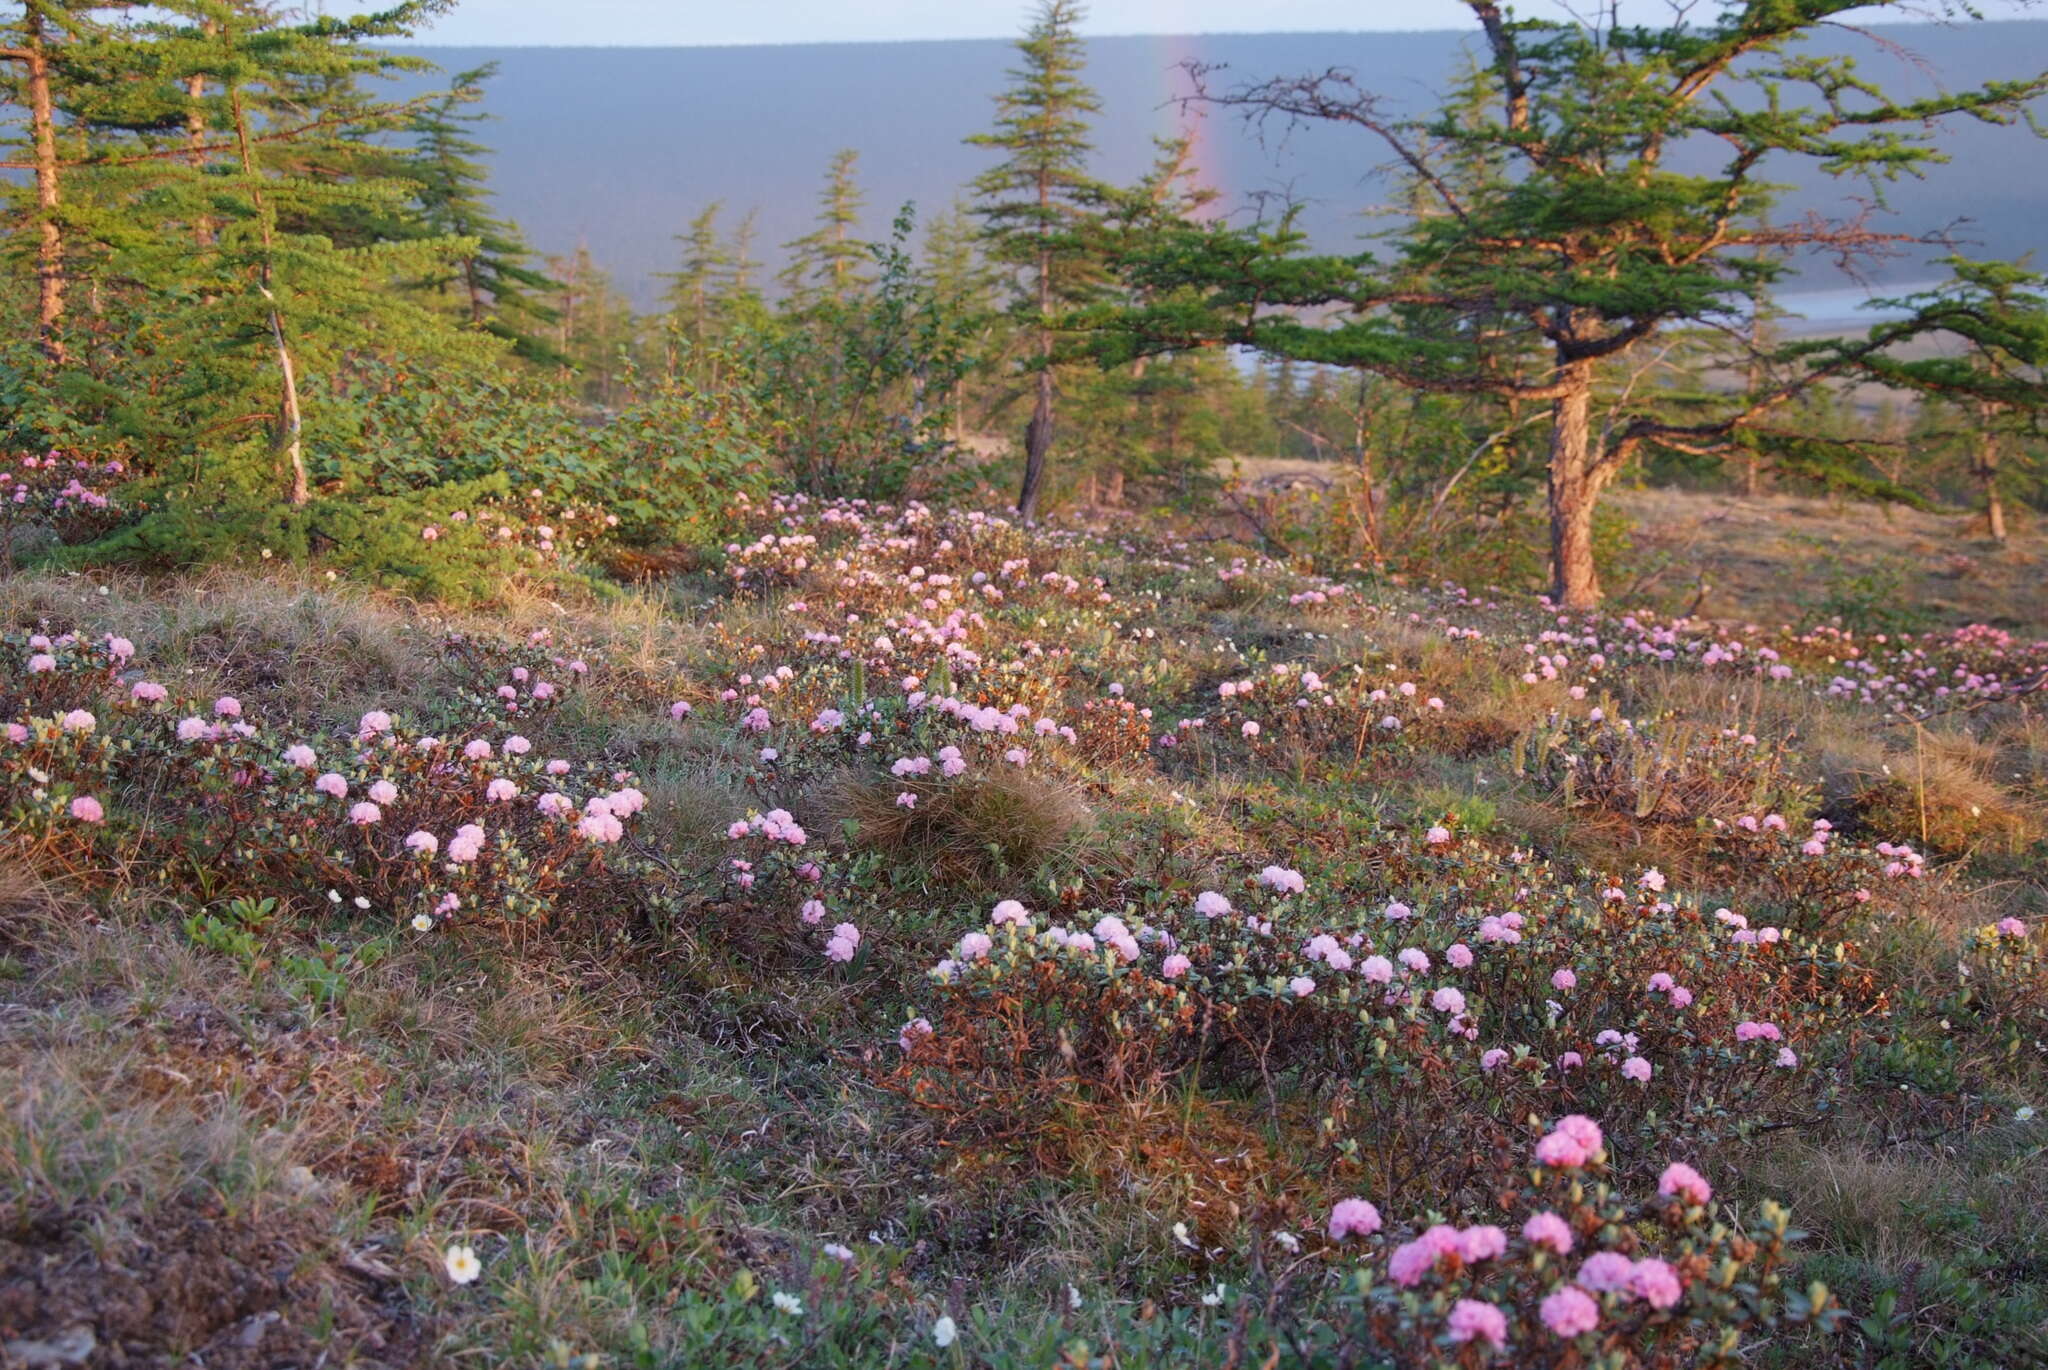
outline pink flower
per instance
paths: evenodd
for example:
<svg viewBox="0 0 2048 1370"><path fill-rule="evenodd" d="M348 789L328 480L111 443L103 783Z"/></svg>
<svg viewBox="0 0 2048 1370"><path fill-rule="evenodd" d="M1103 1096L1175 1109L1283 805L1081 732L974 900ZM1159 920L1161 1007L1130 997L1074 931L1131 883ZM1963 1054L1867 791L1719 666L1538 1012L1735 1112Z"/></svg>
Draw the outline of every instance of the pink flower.
<svg viewBox="0 0 2048 1370"><path fill-rule="evenodd" d="M1232 905L1226 897L1216 891L1205 891L1197 895L1195 906L1197 913L1206 918L1213 918L1232 912Z"/></svg>
<svg viewBox="0 0 2048 1370"><path fill-rule="evenodd" d="M350 822L359 826L373 825L381 820L382 812L377 804L369 802L359 802L350 809L348 816Z"/></svg>
<svg viewBox="0 0 2048 1370"><path fill-rule="evenodd" d="M909 1052L919 1040L932 1037L934 1030L929 1020L923 1017L918 1017L911 1020L899 1031L898 1044L901 1050Z"/></svg>
<svg viewBox="0 0 2048 1370"><path fill-rule="evenodd" d="M316 763L316 755L310 747L303 744L297 744L287 748L283 754L283 758L287 764L299 769L311 769Z"/></svg>
<svg viewBox="0 0 2048 1370"><path fill-rule="evenodd" d="M1353 1197L1340 1200L1334 1206L1329 1217L1328 1230L1332 1240L1340 1241L1351 1235L1368 1236L1380 1230L1382 1223L1381 1216L1375 1206L1366 1199Z"/></svg>
<svg viewBox="0 0 2048 1370"><path fill-rule="evenodd" d="M1570 1338L1595 1329L1599 1321L1598 1305L1588 1294L1574 1286L1566 1285L1545 1298L1540 1305L1542 1319L1551 1332L1561 1338Z"/></svg>
<svg viewBox="0 0 2048 1370"><path fill-rule="evenodd" d="M1658 1309L1672 1307L1683 1294L1683 1287L1675 1271L1663 1260L1647 1258L1634 1262L1627 1284L1628 1290Z"/></svg>
<svg viewBox="0 0 2048 1370"><path fill-rule="evenodd" d="M1712 1198L1712 1186L1693 1168L1683 1162L1674 1162L1665 1169L1660 1178L1658 1188L1659 1194L1666 1197L1678 1196L1695 1205L1706 1205Z"/></svg>
<svg viewBox="0 0 2048 1370"><path fill-rule="evenodd" d="M486 787L486 799L492 802L506 802L516 798L519 793L518 786L513 782L502 777L491 780Z"/></svg>
<svg viewBox="0 0 2048 1370"><path fill-rule="evenodd" d="M347 793L347 782L338 774L330 772L321 775L314 781L314 789L337 799L345 797Z"/></svg>
<svg viewBox="0 0 2048 1370"><path fill-rule="evenodd" d="M1490 1225L1476 1225L1462 1230L1459 1234L1459 1251L1462 1259L1469 1263L1500 1256L1506 1250L1507 1242L1506 1234L1499 1227Z"/></svg>
<svg viewBox="0 0 2048 1370"><path fill-rule="evenodd" d="M1296 997L1306 997L1313 993L1316 987L1316 981L1306 976L1298 976L1289 981L1289 988Z"/></svg>
<svg viewBox="0 0 2048 1370"><path fill-rule="evenodd" d="M1626 1078L1639 1082L1646 1082L1652 1077L1653 1069L1650 1063L1642 1056L1630 1056L1622 1064L1621 1071Z"/></svg>
<svg viewBox="0 0 2048 1370"><path fill-rule="evenodd" d="M1996 925L1996 929L2001 935L2018 938L2025 937L2027 932L2025 924L2019 919L2015 917L2007 917L2000 920Z"/></svg>
<svg viewBox="0 0 2048 1370"><path fill-rule="evenodd" d="M1164 958L1161 964L1161 974L1164 978L1173 979L1185 974L1191 966L1191 961L1185 954L1173 953Z"/></svg>
<svg viewBox="0 0 2048 1370"><path fill-rule="evenodd" d="M1480 1059L1480 1063L1482 1070L1490 1071L1505 1063L1509 1058L1509 1053L1504 1049L1496 1047L1483 1052Z"/></svg>
<svg viewBox="0 0 2048 1370"><path fill-rule="evenodd" d="M1569 1253L1574 1243L1573 1234L1566 1220L1554 1212L1546 1210L1532 1215L1522 1227L1522 1236L1533 1245L1546 1247L1560 1256Z"/></svg>
<svg viewBox="0 0 2048 1370"><path fill-rule="evenodd" d="M1305 890L1305 879L1298 871L1276 865L1269 865L1261 870L1258 877L1259 883L1284 894L1299 894Z"/></svg>
<svg viewBox="0 0 2048 1370"><path fill-rule="evenodd" d="M1430 845L1440 845L1448 843L1451 839L1451 832L1446 828L1439 825L1428 829L1424 839Z"/></svg>
<svg viewBox="0 0 2048 1370"><path fill-rule="evenodd" d="M1535 1159L1542 1165L1563 1168L1574 1168L1584 1164L1601 1149L1603 1142L1598 1125L1580 1115L1570 1115L1560 1121L1556 1128L1539 1141L1535 1150Z"/></svg>
<svg viewBox="0 0 2048 1370"><path fill-rule="evenodd" d="M380 779L369 787L368 796L374 802L380 805L386 805L394 803L398 797L398 791L395 785L387 780Z"/></svg>
<svg viewBox="0 0 2048 1370"><path fill-rule="evenodd" d="M970 932L962 937L959 941L956 954L960 960L979 960L988 956L993 946L992 940L987 934L980 932Z"/></svg>
<svg viewBox="0 0 2048 1370"><path fill-rule="evenodd" d="M486 834L483 828L474 824L464 824L448 844L447 853L450 861L457 864L467 864L477 859L486 840Z"/></svg>
<svg viewBox="0 0 2048 1370"><path fill-rule="evenodd" d="M1569 968L1561 968L1553 973L1551 980L1552 987L1561 992L1569 991L1577 985L1575 971Z"/></svg>
<svg viewBox="0 0 2048 1370"><path fill-rule="evenodd" d="M1389 1258L1388 1273L1391 1280L1404 1287L1411 1287L1433 1268L1441 1256L1458 1251L1459 1243L1456 1229L1440 1224L1430 1228L1414 1240L1396 1248Z"/></svg>
<svg viewBox="0 0 2048 1370"><path fill-rule="evenodd" d="M131 689L131 697L138 702L156 703L164 701L168 695L166 688L159 683L148 681L138 681Z"/></svg>
<svg viewBox="0 0 2048 1370"><path fill-rule="evenodd" d="M1461 943L1454 943L1446 951L1445 956L1448 963L1455 968L1462 969L1470 967L1473 962L1473 954L1467 946Z"/></svg>
<svg viewBox="0 0 2048 1370"><path fill-rule="evenodd" d="M1590 1256L1582 1263L1575 1283L1592 1292L1615 1292L1628 1290L1634 1271L1634 1263L1627 1257L1614 1251L1601 1251Z"/></svg>
<svg viewBox="0 0 2048 1370"><path fill-rule="evenodd" d="M67 810L74 820L86 823L101 823L104 818L104 808L98 800L89 796L78 796L71 800Z"/></svg>
<svg viewBox="0 0 2048 1370"><path fill-rule="evenodd" d="M435 835L424 830L416 830L407 836L404 843L407 849L424 856L432 857L438 849L439 843Z"/></svg>
<svg viewBox="0 0 2048 1370"><path fill-rule="evenodd" d="M1431 1004L1437 1011L1449 1014L1463 1014L1466 1006L1464 997L1460 991L1453 987L1439 987L1431 996Z"/></svg>
<svg viewBox="0 0 2048 1370"><path fill-rule="evenodd" d="M213 707L215 714L220 717L237 718L242 715L242 706L239 700L232 696L222 696L215 701Z"/></svg>
<svg viewBox="0 0 2048 1370"><path fill-rule="evenodd" d="M1471 1299L1461 1299L1453 1307L1446 1324L1449 1337L1454 1342L1466 1342L1478 1339L1484 1340L1497 1349L1504 1345L1506 1337L1506 1320L1501 1310L1491 1304Z"/></svg>

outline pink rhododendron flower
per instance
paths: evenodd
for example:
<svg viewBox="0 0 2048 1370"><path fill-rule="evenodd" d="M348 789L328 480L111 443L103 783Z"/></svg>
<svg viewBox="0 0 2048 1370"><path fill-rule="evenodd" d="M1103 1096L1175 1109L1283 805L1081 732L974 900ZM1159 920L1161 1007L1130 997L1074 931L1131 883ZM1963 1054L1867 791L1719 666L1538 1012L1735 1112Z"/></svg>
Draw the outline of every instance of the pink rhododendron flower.
<svg viewBox="0 0 2048 1370"><path fill-rule="evenodd" d="M1546 1210L1532 1215L1522 1227L1522 1236L1533 1245L1546 1247L1558 1255L1568 1254L1573 1247L1574 1237L1567 1221L1554 1212Z"/></svg>
<svg viewBox="0 0 2048 1370"><path fill-rule="evenodd" d="M1611 1251L1601 1251L1589 1256L1581 1265L1575 1282L1592 1292L1623 1292L1628 1290L1634 1273L1634 1263L1627 1256Z"/></svg>
<svg viewBox="0 0 2048 1370"><path fill-rule="evenodd" d="M1494 1305L1471 1299L1460 1299L1453 1307L1446 1323L1447 1334L1452 1342L1484 1341L1497 1349L1505 1345L1507 1328L1504 1314Z"/></svg>
<svg viewBox="0 0 2048 1370"><path fill-rule="evenodd" d="M1595 1329L1600 1321L1598 1303L1584 1291L1568 1284L1546 1297L1540 1305L1540 1313L1546 1327L1559 1338L1570 1338Z"/></svg>
<svg viewBox="0 0 2048 1370"><path fill-rule="evenodd" d="M1693 1168L1681 1162L1674 1162L1667 1167L1659 1178L1658 1193L1666 1197L1678 1196L1695 1205L1706 1205L1712 1198L1712 1186Z"/></svg>
<svg viewBox="0 0 2048 1370"><path fill-rule="evenodd" d="M1368 1236L1380 1230L1382 1222L1379 1212L1372 1203L1362 1198L1353 1197L1338 1201L1332 1208L1328 1224L1330 1239L1340 1241L1351 1235Z"/></svg>
<svg viewBox="0 0 2048 1370"><path fill-rule="evenodd" d="M97 824L103 821L105 816L104 809L100 801L90 796L79 796L72 799L67 807L70 817L80 822Z"/></svg>

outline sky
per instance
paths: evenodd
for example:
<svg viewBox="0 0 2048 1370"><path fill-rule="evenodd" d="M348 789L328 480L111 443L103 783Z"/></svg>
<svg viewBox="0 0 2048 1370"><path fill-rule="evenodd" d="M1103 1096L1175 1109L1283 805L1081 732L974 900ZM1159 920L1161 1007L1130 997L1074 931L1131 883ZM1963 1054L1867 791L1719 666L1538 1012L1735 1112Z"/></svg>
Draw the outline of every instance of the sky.
<svg viewBox="0 0 2048 1370"><path fill-rule="evenodd" d="M418 40L439 45L572 45L684 46L1009 37L1018 32L1030 7L1026 0L576 0L462 0L454 12L440 20ZM1093 35L1343 31L1464 28L1473 21L1461 0L1092 0L1081 30ZM2048 15L2048 3L2030 5L2028 0L1975 0L1975 7L1988 18ZM1623 0L1624 16L1643 22L1656 22L1670 13L1671 0ZM1523 0L1516 10L1530 17L1565 15L1572 7L1567 0ZM1696 11L1710 11L1713 0L1695 0ZM330 0L325 7L338 12L352 6ZM1589 0L1577 9L1597 8L1601 0ZM1923 0L1930 11L1943 0ZM1887 17L1873 6L1871 18Z"/></svg>

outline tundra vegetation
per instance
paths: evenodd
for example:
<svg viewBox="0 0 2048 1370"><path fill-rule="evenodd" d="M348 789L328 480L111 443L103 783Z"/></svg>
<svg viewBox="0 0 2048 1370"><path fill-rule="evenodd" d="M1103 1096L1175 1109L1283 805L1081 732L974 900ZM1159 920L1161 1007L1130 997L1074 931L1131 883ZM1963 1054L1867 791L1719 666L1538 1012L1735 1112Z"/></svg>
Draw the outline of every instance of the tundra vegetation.
<svg viewBox="0 0 2048 1370"><path fill-rule="evenodd" d="M10 1365L1157 1366L2006 1367L2048 1359L2048 721L2038 414L2048 306L2027 265L1962 258L1863 336L1779 337L1768 302L1797 253L1885 250L1854 217L1771 226L1767 175L1787 155L1881 181L1936 156L1943 118L2028 124L2043 76L1907 101L1801 43L1849 4L1732 2L1663 29L1535 22L1471 3L1483 54L1430 117L1397 117L1339 73L1237 85L1192 71L1189 96L1271 119L1336 119L1397 158L1405 213L1383 251L1335 257L1271 218L1226 219L1188 141L1170 140L1137 186L1094 178L1078 7L1046 0L981 144L992 166L958 206L866 241L856 153L842 153L778 276L715 204L681 227L659 314L636 316L588 256L542 260L489 201L474 70L417 99L381 96L429 2L343 20L232 0L20 2L0 46L19 141L0 287L19 325L0 346L0 1354Z"/></svg>

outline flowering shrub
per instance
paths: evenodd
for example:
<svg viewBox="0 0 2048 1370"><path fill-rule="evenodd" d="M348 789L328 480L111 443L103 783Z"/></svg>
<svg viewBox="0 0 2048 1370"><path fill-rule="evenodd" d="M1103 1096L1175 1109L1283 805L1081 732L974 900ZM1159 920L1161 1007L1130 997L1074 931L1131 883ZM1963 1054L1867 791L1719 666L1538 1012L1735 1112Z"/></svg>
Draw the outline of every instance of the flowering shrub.
<svg viewBox="0 0 2048 1370"><path fill-rule="evenodd" d="M0 638L8 668L0 673L0 703L12 716L0 740L6 839L58 855L74 864L119 851L157 864L173 882L201 876L209 885L353 902L425 928L456 917L468 922L544 922L576 909L597 910L658 897L653 869L619 852L627 824L646 802L629 774L539 755L521 734L448 740L419 735L380 710L367 713L347 738L292 741L257 724L236 698L190 700L124 670L134 651L125 639ZM175 795L174 822L128 810L128 798Z"/></svg>
<svg viewBox="0 0 2048 1370"><path fill-rule="evenodd" d="M1521 1367L1738 1365L1747 1341L1785 1325L1807 1323L1828 1332L1843 1315L1824 1285L1788 1292L1783 1281L1789 1245L1798 1239L1785 1208L1765 1201L1746 1223L1716 1213L1711 1184L1689 1164L1673 1161L1662 1170L1653 1198L1631 1200L1609 1182L1608 1150L1601 1127L1577 1114L1562 1117L1534 1148L1534 1162L1520 1182L1504 1190L1485 1220L1456 1225L1435 1220L1398 1245L1383 1229L1380 1213L1367 1199L1347 1199L1332 1207L1328 1224L1332 1260L1344 1263L1356 1247L1367 1251L1357 1273L1367 1345L1387 1349L1401 1366L1510 1364Z"/></svg>

